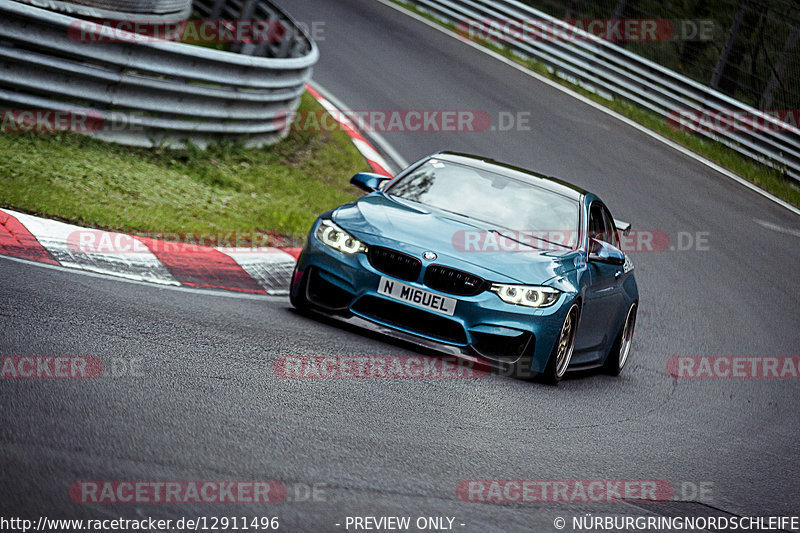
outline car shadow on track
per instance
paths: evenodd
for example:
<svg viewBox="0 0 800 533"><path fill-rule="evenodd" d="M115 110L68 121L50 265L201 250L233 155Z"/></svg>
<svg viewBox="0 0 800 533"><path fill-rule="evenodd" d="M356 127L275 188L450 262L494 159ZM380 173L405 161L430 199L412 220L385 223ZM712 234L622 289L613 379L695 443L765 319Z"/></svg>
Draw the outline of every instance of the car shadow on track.
<svg viewBox="0 0 800 533"><path fill-rule="evenodd" d="M296 317L306 318L333 328L351 333L412 352L421 355L440 358L465 357L458 349L435 345L431 340L429 345L423 340L414 338L410 335L399 333L393 330L376 325L364 320L357 323L313 311L300 311L293 307L285 307L286 311ZM539 382L536 376L517 376L507 369L501 369L479 361L473 361L475 370L491 373L501 377L513 378L518 381ZM563 381L583 380L589 377L602 376L606 375L596 368L568 371L564 377Z"/></svg>

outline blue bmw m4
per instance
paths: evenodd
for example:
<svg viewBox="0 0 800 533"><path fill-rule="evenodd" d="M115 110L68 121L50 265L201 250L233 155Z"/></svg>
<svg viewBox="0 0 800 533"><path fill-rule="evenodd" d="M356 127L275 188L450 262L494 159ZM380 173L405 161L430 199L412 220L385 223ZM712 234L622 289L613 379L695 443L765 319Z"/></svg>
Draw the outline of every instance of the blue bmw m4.
<svg viewBox="0 0 800 533"><path fill-rule="evenodd" d="M320 215L312 227L291 279L290 299L296 308L377 324L384 331L450 351L526 378L535 376L555 384L570 370L598 367L617 376L629 359L638 303L638 291L631 261L620 248L620 236L630 225L616 221L598 196L557 179L473 155L440 152L418 161L393 178L370 173L356 174L350 182L368 193L361 198Z"/></svg>

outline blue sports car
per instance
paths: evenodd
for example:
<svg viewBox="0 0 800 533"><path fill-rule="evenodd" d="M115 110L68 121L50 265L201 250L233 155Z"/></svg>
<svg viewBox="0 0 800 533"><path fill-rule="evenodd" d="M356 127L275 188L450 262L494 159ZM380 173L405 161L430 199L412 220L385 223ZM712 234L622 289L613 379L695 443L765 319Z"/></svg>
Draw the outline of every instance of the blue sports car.
<svg viewBox="0 0 800 533"><path fill-rule="evenodd" d="M290 299L295 308L374 323L398 335L454 352L525 377L536 376L555 384L570 370L598 367L613 375L619 374L629 357L638 304L638 291L631 262L620 249L620 231L627 232L630 225L615 220L598 196L562 181L481 157L442 151L418 161L393 178L370 173L356 174L350 182L369 194L322 214L312 227L291 279Z"/></svg>

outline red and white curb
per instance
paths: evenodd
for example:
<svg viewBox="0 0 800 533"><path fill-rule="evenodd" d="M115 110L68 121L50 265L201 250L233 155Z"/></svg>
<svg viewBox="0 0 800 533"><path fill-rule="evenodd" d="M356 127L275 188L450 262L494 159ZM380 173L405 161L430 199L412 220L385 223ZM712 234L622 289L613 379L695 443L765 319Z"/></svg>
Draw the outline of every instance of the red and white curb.
<svg viewBox="0 0 800 533"><path fill-rule="evenodd" d="M319 91L309 84L306 84L306 89L341 126L345 132L349 135L354 145L365 158L374 172L387 176L392 177L392 173L389 170L390 166L386 161L358 130L344 112L338 108L322 95Z"/></svg>
<svg viewBox="0 0 800 533"><path fill-rule="evenodd" d="M290 280L300 248L232 248L210 247L152 239L145 237L85 228L6 209L0 209L0 254L60 266L164 285L219 289L255 294L276 295L288 294ZM347 132L356 147L364 156L374 172L390 176L389 165L340 110L308 84L307 89Z"/></svg>
<svg viewBox="0 0 800 533"><path fill-rule="evenodd" d="M222 289L255 294L287 294L290 277L296 261L297 249L259 248L218 248L157 240L149 238L91 229L0 208L0 254L82 270L164 285Z"/></svg>

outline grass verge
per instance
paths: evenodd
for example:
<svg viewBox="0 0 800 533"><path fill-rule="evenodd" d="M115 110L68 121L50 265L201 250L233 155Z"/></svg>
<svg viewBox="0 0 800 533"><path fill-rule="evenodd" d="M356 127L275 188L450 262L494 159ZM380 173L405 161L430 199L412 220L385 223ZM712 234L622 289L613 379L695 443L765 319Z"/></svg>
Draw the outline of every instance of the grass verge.
<svg viewBox="0 0 800 533"><path fill-rule="evenodd" d="M665 118L625 101L617 99L610 100L560 77L550 70L542 63L533 59L523 58L512 52L510 48L498 45L491 42L472 39L475 43L494 51L515 62L577 92L590 99L601 104L678 143L738 175L791 204L800 207L800 187L792 180L786 177L778 170L752 160L722 144L678 129L668 124ZM391 0L396 4L458 34L458 29L455 24L443 21L412 4L401 0Z"/></svg>
<svg viewBox="0 0 800 533"><path fill-rule="evenodd" d="M0 206L86 226L130 233L259 233L258 241L281 245L300 242L319 213L357 197L357 191L348 183L352 174L369 168L344 131L293 131L282 142L260 149L248 149L234 143L221 143L204 150L194 147L183 149L129 147L104 142L76 133L37 134L27 133L0 135ZM304 111L323 109L310 95L304 94L299 108Z"/></svg>

